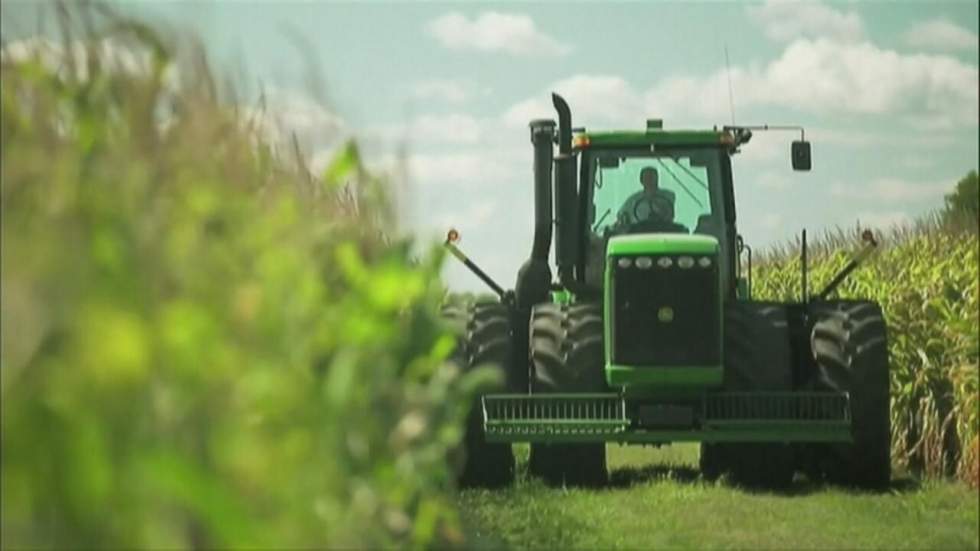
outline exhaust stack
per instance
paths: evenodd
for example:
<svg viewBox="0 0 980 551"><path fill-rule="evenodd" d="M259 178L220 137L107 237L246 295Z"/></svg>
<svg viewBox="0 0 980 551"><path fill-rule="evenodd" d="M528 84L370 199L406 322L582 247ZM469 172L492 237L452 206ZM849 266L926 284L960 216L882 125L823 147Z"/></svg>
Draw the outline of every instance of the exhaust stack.
<svg viewBox="0 0 980 551"><path fill-rule="evenodd" d="M555 124L554 120L535 120L530 123L531 140L534 150L534 229L532 250L530 257L519 270L515 287L516 300L519 308L527 310L533 305L547 300L551 285L552 276L548 261L552 238L552 180L553 146Z"/></svg>
<svg viewBox="0 0 980 551"><path fill-rule="evenodd" d="M568 285L572 282L578 255L578 239L576 210L577 206L577 168L576 158L572 149L572 126L570 109L567 103L560 95L552 93L553 104L558 114L558 145L559 155L554 159L556 172L554 181L555 193L555 256L559 277L563 284Z"/></svg>
<svg viewBox="0 0 980 551"><path fill-rule="evenodd" d="M531 258L541 260L547 263L552 239L552 192L551 188L553 155L553 148L552 144L555 127L555 122L551 120L535 120L530 123L531 133L531 139L534 149L533 171L534 177L534 234Z"/></svg>

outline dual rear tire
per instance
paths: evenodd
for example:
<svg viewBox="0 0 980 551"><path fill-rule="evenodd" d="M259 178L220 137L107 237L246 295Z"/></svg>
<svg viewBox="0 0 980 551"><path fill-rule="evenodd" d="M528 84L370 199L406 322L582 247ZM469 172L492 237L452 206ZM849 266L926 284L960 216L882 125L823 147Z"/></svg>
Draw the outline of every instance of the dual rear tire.
<svg viewBox="0 0 980 551"><path fill-rule="evenodd" d="M807 308L807 322L803 327L806 340L794 344L802 353L802 372L793 373L792 340L784 304L747 302L733 304L726 310L725 331L725 389L734 391L755 390L793 390L847 393L850 401L852 442L790 446L785 444L702 444L701 461L702 474L711 480L727 472L736 483L751 487L786 488L798 466L813 479L854 487L877 490L886 488L890 482L891 467L890 456L889 372L886 328L880 306L870 301L837 300L811 303Z"/></svg>
<svg viewBox="0 0 980 551"><path fill-rule="evenodd" d="M530 324L530 389L532 394L567 393L594 393L607 391L604 370L603 321L601 306L593 302L569 305L541 304L533 308ZM604 443L571 444L555 444L533 443L530 450L529 471L532 475L540 477L549 485L588 486L603 486L608 479Z"/></svg>
<svg viewBox="0 0 980 551"><path fill-rule="evenodd" d="M540 304L533 309L530 325L530 391L536 394L549 393L601 392L606 390L603 367L603 330L601 306L594 304L566 305ZM515 354L511 312L507 306L497 302L450 304L443 308L443 316L456 332L458 339L453 359L465 372L486 365L498 370L506 384L484 392L524 392L528 383L519 373ZM456 461L457 487L500 488L514 481L515 462L511 444L487 443L484 434L480 399L476 397L467 416L461 459ZM604 444L531 444L528 471L551 485L600 486L608 480Z"/></svg>
<svg viewBox="0 0 980 551"><path fill-rule="evenodd" d="M810 346L814 362L813 376L806 385L814 390L848 392L850 401L853 443L843 444L808 445L802 463L810 476L838 484L874 490L886 489L890 483L891 469L890 446L890 388L886 325L879 305L868 301L837 300L810 305L810 319L813 325L810 337Z"/></svg>
<svg viewBox="0 0 980 551"><path fill-rule="evenodd" d="M507 381L495 388L488 388L486 392L505 392L514 380L513 337L510 308L498 302L452 303L444 307L441 314L457 335L457 345L452 360L465 372L484 366L500 371L500 381ZM498 488L511 484L514 479L515 460L510 443L487 443L484 433L481 402L478 395L471 405L466 420L463 444L454 463L457 486L463 488L473 487Z"/></svg>

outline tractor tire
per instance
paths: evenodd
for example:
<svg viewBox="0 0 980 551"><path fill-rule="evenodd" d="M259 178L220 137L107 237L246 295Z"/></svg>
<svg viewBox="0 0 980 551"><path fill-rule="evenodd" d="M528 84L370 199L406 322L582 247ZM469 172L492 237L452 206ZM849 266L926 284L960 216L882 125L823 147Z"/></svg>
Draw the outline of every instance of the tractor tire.
<svg viewBox="0 0 980 551"><path fill-rule="evenodd" d="M513 346L510 311L508 307L498 302L480 302L468 304L456 304L445 306L442 311L443 316L457 334L457 346L452 359L464 372L483 366L490 366L501 371L502 380L512 380ZM515 462L511 445L504 443L487 443L484 434L481 401L477 395L467 415L463 445L463 459L457 462L455 471L457 486L461 488L475 487L498 488L513 483ZM504 384L492 391L506 391Z"/></svg>
<svg viewBox="0 0 980 551"><path fill-rule="evenodd" d="M725 444L719 444L703 443L700 445L699 468L702 476L705 480L712 481L716 481L726 471L725 458Z"/></svg>
<svg viewBox="0 0 980 551"><path fill-rule="evenodd" d="M590 393L607 391L604 370L603 325L601 305L592 303L570 305L542 304L533 308L530 324L530 385L532 394L577 392ZM543 479L549 485L588 486L601 486L607 483L608 477L604 443L572 444L531 444L528 472Z"/></svg>
<svg viewBox="0 0 980 551"><path fill-rule="evenodd" d="M724 390L729 391L788 391L792 389L792 364L790 342L785 306L775 303L739 301L726 305L724 324ZM750 488L783 489L791 485L794 473L793 448L786 443L702 443L700 464L704 478L713 479L727 472L734 483Z"/></svg>
<svg viewBox="0 0 980 551"><path fill-rule="evenodd" d="M848 444L827 444L812 446L808 448L815 457L810 458L817 475L825 477L829 482L867 489L878 490L888 488L891 475L890 438L890 404L889 371L886 325L879 304L867 301L837 300L812 304L809 311L812 328L810 344L816 367L815 376L810 385L812 389L849 393L851 408L853 442Z"/></svg>

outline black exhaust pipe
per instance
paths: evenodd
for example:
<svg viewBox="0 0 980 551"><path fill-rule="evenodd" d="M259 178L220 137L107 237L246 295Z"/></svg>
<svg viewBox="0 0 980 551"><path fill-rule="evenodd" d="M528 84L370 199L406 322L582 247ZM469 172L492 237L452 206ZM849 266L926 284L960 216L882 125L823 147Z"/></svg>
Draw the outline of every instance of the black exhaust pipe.
<svg viewBox="0 0 980 551"><path fill-rule="evenodd" d="M570 108L562 96L552 93L553 104L558 114L558 147L559 153L555 160L556 177L554 182L555 188L555 256L560 281L567 286L572 284L574 267L577 263L578 252L577 209L577 183L576 158L572 150L572 128Z"/></svg>
<svg viewBox="0 0 980 551"><path fill-rule="evenodd" d="M520 309L529 311L531 306L548 300L552 276L548 261L552 238L552 174L555 122L551 120L535 120L530 123L531 139L534 150L534 231L532 249L530 257L519 270L515 287L517 304Z"/></svg>
<svg viewBox="0 0 980 551"><path fill-rule="evenodd" d="M534 234L531 258L541 260L547 263L552 239L552 192L551 188L553 156L553 141L555 122L551 120L535 120L530 123L531 133L531 139L534 149L533 173L534 177L534 203L535 207Z"/></svg>
<svg viewBox="0 0 980 551"><path fill-rule="evenodd" d="M558 143L559 153L563 155L571 153L572 130L571 129L571 116L570 109L566 101L558 94L552 92L552 101L555 108L558 113Z"/></svg>

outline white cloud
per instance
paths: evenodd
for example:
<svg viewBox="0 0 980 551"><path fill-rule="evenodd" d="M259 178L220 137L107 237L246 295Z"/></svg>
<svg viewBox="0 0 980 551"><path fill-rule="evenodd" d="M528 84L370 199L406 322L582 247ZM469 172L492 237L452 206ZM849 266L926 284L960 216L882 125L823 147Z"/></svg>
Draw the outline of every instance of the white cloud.
<svg viewBox="0 0 980 551"><path fill-rule="evenodd" d="M926 149L947 148L953 146L958 140L955 134L928 131L918 132L898 132L866 130L849 128L845 129L822 127L808 127L805 136L815 144L826 144L850 148L889 147L899 147L905 149ZM915 126L921 130L937 130L935 120L928 121L916 116L902 116L900 120L911 126ZM945 116L934 118L945 120ZM958 123L963 125L963 120Z"/></svg>
<svg viewBox="0 0 980 551"><path fill-rule="evenodd" d="M475 82L468 80L437 78L414 83L412 87L412 97L419 100L459 104L474 98L489 96L492 92L490 88L477 86Z"/></svg>
<svg viewBox="0 0 980 551"><path fill-rule="evenodd" d="M886 113L946 114L959 121L977 124L978 69L949 56L917 54L903 55L892 50L882 49L868 42L842 43L824 39L813 40L801 39L790 43L779 57L764 67L733 68L731 74L735 95L736 110L757 105L775 105L818 114L837 113L881 114ZM666 110L685 110L699 117L724 117L728 111L726 75L724 69L703 77L675 77L664 80L648 92L651 103L663 105Z"/></svg>
<svg viewBox="0 0 980 551"><path fill-rule="evenodd" d="M513 179L512 163L493 153L475 150L462 151L464 152L429 154L414 154L407 160L410 177L422 187L445 186L461 189L482 184L487 185L506 183L511 183Z"/></svg>
<svg viewBox="0 0 980 551"><path fill-rule="evenodd" d="M799 40L789 45L780 58L770 64L758 78L758 86L751 92L757 97L749 99L807 110L881 114L887 112L906 110L913 111L952 112L960 116L971 116L973 125L977 123L978 70L952 57L933 55L903 55L891 50L881 49L870 43L844 44L821 40Z"/></svg>
<svg viewBox="0 0 980 551"><path fill-rule="evenodd" d="M793 182L792 177L785 172L778 172L771 170L766 170L760 174L754 179L749 182L760 188L770 191L782 192L790 189ZM790 163L787 159L787 165Z"/></svg>
<svg viewBox="0 0 980 551"><path fill-rule="evenodd" d="M764 132L756 132L753 136L749 144L745 145L741 150L739 157L739 163L762 164L782 159L789 164L789 141L786 135L781 133L775 134Z"/></svg>
<svg viewBox="0 0 980 551"><path fill-rule="evenodd" d="M882 212L862 211L856 215L859 225L864 228L889 229L897 225L905 224L911 221L911 216L907 213L903 211L886 211Z"/></svg>
<svg viewBox="0 0 980 551"><path fill-rule="evenodd" d="M572 109L573 122L576 126L582 123L606 125L642 124L644 110L642 95L621 77L608 75L581 74L553 83L547 90L516 104L504 113L504 122L513 127L527 125L529 121L538 118L554 118L555 114L550 95L551 91L557 92L568 101Z"/></svg>
<svg viewBox="0 0 980 551"><path fill-rule="evenodd" d="M879 178L866 183L835 183L830 188L831 195L844 198L869 200L883 202L934 201L941 199L944 193L948 191L951 185L948 181L913 181L894 178Z"/></svg>
<svg viewBox="0 0 980 551"><path fill-rule="evenodd" d="M445 142L462 143L470 144L479 142L482 131L482 125L476 118L465 114L449 114L447 115L423 115L417 118L411 126L411 132L413 136L420 136L424 139L434 138Z"/></svg>
<svg viewBox="0 0 980 551"><path fill-rule="evenodd" d="M855 41L861 39L864 34L863 24L858 14L851 12L844 12L818 2L778 1L769 1L762 5L747 8L749 17L762 27L768 37L777 41L786 42L805 37L812 38L826 37L843 41Z"/></svg>
<svg viewBox="0 0 980 551"><path fill-rule="evenodd" d="M916 155L909 155L904 157L901 161L902 166L909 169L916 170L931 169L937 165L938 161L934 156Z"/></svg>
<svg viewBox="0 0 980 551"><path fill-rule="evenodd" d="M949 51L974 50L978 48L978 34L971 31L942 18L920 22L907 31L904 37L907 44L913 47L937 51Z"/></svg>
<svg viewBox="0 0 980 551"><path fill-rule="evenodd" d="M447 79L434 79L416 83L413 87L413 96L419 99L440 101L450 103L461 103L467 100L473 94L473 85L457 80Z"/></svg>
<svg viewBox="0 0 980 551"><path fill-rule="evenodd" d="M872 132L848 129L846 130L833 128L819 127L807 128L807 137L814 142L824 144L831 144L846 147L861 148L870 147L876 144L880 144L887 139L892 139L901 143L903 139L907 142L910 136L899 136L883 135Z"/></svg>
<svg viewBox="0 0 980 551"><path fill-rule="evenodd" d="M736 110L757 106L778 106L825 116L829 114L890 114L903 120L926 119L932 127L976 126L978 122L978 69L950 56L921 54L905 55L864 42L841 43L823 39L814 40L800 39L788 45L779 58L764 66L732 67L731 75L735 93ZM614 75L578 75L556 82L548 89L561 91L572 105L575 124L594 124L639 125L644 114L664 114L675 120L690 121L702 125L727 120L729 115L726 70L720 69L706 76L672 76L655 83L645 91L638 91L622 78ZM503 114L509 124L524 124L535 116L554 116L545 90L533 98L517 103Z"/></svg>
<svg viewBox="0 0 980 551"><path fill-rule="evenodd" d="M499 215L500 206L498 201L491 198L465 204L461 204L459 209L447 212L443 212L430 221L434 228L442 229L451 228L457 229L461 235L465 232L468 236L469 230L478 231L485 224L491 220L495 215Z"/></svg>
<svg viewBox="0 0 980 551"><path fill-rule="evenodd" d="M403 142L409 146L424 144L473 144L481 142L486 122L464 113L451 113L443 115L421 115L408 123L388 126L381 129L380 134L385 137Z"/></svg>
<svg viewBox="0 0 980 551"><path fill-rule="evenodd" d="M766 213L761 217L760 226L767 231L774 231L781 227L784 221L783 215L776 213Z"/></svg>
<svg viewBox="0 0 980 551"><path fill-rule="evenodd" d="M487 11L472 19L455 11L430 21L426 30L444 46L453 50L468 50L491 53L500 52L515 55L565 55L571 50L569 46L539 30L532 19L526 15Z"/></svg>

